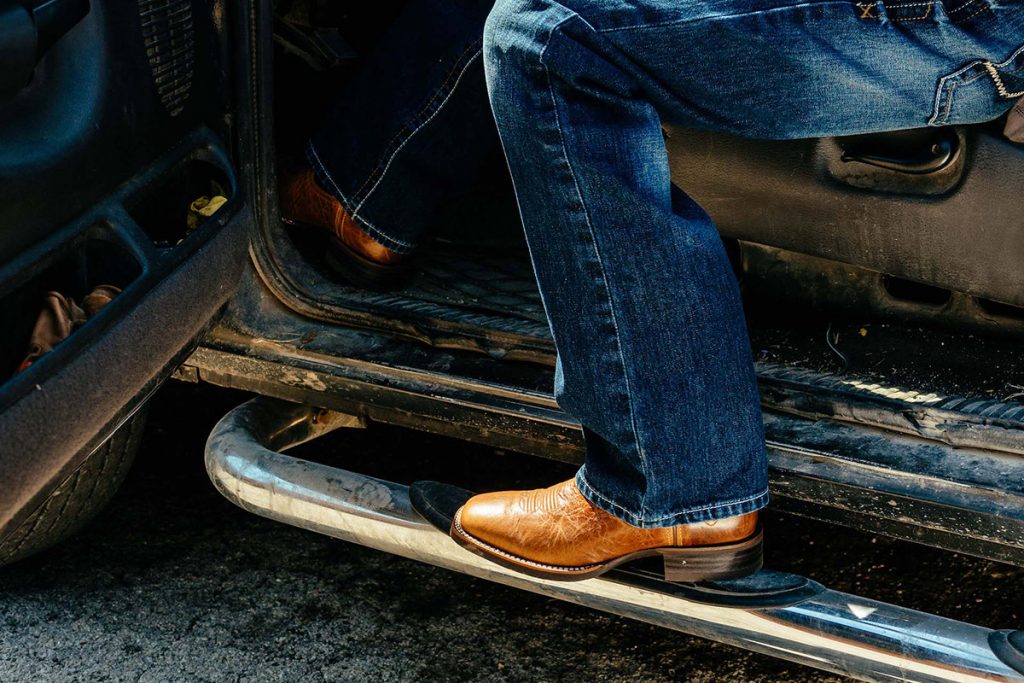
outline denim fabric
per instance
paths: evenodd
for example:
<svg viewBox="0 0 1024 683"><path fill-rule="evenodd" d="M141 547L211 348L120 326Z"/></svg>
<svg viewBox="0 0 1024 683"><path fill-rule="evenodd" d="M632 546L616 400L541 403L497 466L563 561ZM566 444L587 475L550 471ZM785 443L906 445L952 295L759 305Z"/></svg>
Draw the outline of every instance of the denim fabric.
<svg viewBox="0 0 1024 683"><path fill-rule="evenodd" d="M489 95L511 170L534 265L559 354L556 393L560 405L586 425L587 457L576 478L581 491L596 505L639 527L655 527L720 518L757 509L767 503L766 461L758 396L737 285L722 245L706 213L672 184L661 128L662 121L764 138L814 137L989 120L1005 112L1024 83L1024 5L973 0L910 0L898 2L838 0L498 0L484 30L484 56Z"/></svg>
<svg viewBox="0 0 1024 683"><path fill-rule="evenodd" d="M321 186L340 200L351 216L361 223L378 242L399 253L408 253L422 240L438 209L469 183L499 143L487 101L480 54L482 27L493 0L415 0L409 2L380 44L345 85L327 119L311 140L305 152Z"/></svg>
<svg viewBox="0 0 1024 683"><path fill-rule="evenodd" d="M791 138L849 134L991 120L1008 110L1024 88L1024 7L1020 0L812 0L804 3L775 0L499 0L484 28L483 61L491 103L512 174L531 255L558 351L555 390L560 406L582 423L588 451L576 483L593 504L637 526L656 527L722 518L761 508L768 500L764 442L757 389L737 287L717 232L704 211L671 183L661 128L662 120L754 137ZM459 168L474 170L487 133L478 113L486 108L472 82L481 13L431 1L393 33L391 51L363 73L309 150L321 181L386 245L408 251L423 237L420 216L460 182ZM444 39L420 41L435 32Z"/></svg>

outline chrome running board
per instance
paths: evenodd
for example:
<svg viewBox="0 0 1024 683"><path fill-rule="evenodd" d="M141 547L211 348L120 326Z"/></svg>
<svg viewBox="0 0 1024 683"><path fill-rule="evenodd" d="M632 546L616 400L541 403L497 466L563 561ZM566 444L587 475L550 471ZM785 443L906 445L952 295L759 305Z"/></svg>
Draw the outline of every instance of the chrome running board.
<svg viewBox="0 0 1024 683"><path fill-rule="evenodd" d="M220 421L209 437L206 449L206 469L219 491L237 505L258 515L369 547L526 590L868 681L1024 681L1021 633L992 630L835 591L793 575L765 571L749 579L708 587L669 583L641 570L618 570L596 579L568 584L529 577L487 561L462 548L417 515L411 507L407 487L285 455L277 452L341 426L361 426L361 419L259 397L235 409Z"/></svg>

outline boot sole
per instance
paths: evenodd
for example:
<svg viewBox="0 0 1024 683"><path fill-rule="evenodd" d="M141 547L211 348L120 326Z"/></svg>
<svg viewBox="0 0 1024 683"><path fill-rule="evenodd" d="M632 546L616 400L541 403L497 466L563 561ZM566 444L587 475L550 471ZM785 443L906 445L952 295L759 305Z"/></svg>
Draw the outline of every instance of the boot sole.
<svg viewBox="0 0 1024 683"><path fill-rule="evenodd" d="M659 556L663 557L663 574L666 581L690 583L736 579L756 573L763 565L763 531L759 529L756 534L739 542L710 546L653 548L629 553L602 563L580 566L549 565L524 558L495 547L469 533L461 527L461 507L452 521L450 535L461 546L493 562L538 578L561 581L576 581L599 576L625 563L648 557Z"/></svg>

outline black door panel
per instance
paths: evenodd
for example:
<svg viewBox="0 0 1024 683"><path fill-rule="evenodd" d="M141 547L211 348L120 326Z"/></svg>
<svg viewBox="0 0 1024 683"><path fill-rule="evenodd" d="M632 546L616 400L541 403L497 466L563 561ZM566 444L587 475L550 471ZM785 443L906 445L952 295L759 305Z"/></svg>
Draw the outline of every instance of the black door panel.
<svg viewBox="0 0 1024 683"><path fill-rule="evenodd" d="M859 145L843 140L756 141L681 129L670 130L668 139L674 180L708 210L725 236L851 264L906 279L1017 306L1024 306L1024 218L1020 193L1024 185L1024 149L1005 140L991 126L958 132L954 150L934 149L933 131L924 131L918 142L928 147L917 151L905 146L869 140ZM879 165L878 158L897 162ZM901 156L909 168L899 169Z"/></svg>
<svg viewBox="0 0 1024 683"><path fill-rule="evenodd" d="M90 0L45 0L33 4L7 3L0 9L0 61L5 67L0 73L0 98L8 99L17 94L32 81L36 67L52 46L89 13Z"/></svg>
<svg viewBox="0 0 1024 683"><path fill-rule="evenodd" d="M100 199L179 142L188 133L204 125L228 140L225 118L228 87L223 56L227 37L214 21L215 3L196 0L92 0L90 12L52 46L35 70L32 81L12 98L0 101L0 262L5 262Z"/></svg>
<svg viewBox="0 0 1024 683"><path fill-rule="evenodd" d="M61 372L66 362L97 341L104 328L130 313L155 287L184 262L188 261L242 209L236 179L226 152L212 132L202 128L180 142L176 147L45 239L0 268L0 321L5 331L0 349L0 412L31 390L37 380ZM123 290L100 314L20 375L12 375L22 355L42 297L54 289L79 301L94 287L103 284L115 285ZM188 200L216 186L227 195L230 200L209 220L189 232L186 223ZM161 325L154 325L154 335L162 331ZM178 227L178 233L168 232L171 225Z"/></svg>
<svg viewBox="0 0 1024 683"><path fill-rule="evenodd" d="M252 184L238 170L252 167L252 102L257 80L252 64L254 10L249 3L225 3L220 0L92 0L88 14L56 41L33 70L30 83L0 101L0 342L0 544L121 425L192 348L236 286L244 265L250 227ZM122 291L51 351L29 365L20 362L47 292L57 291L78 301L101 283ZM191 205L196 199L221 196L226 200L213 215L200 215Z"/></svg>
<svg viewBox="0 0 1024 683"><path fill-rule="evenodd" d="M208 322L232 293L243 268L250 217L244 208L157 284L117 312L111 309L109 318L89 331L87 344L70 338L69 353L49 359L55 361L46 368L42 362L6 385L6 389L18 389L18 397L0 412L0 518L0 540L13 530L45 500L49 493L65 479L133 413L156 387L187 355L206 328Z"/></svg>

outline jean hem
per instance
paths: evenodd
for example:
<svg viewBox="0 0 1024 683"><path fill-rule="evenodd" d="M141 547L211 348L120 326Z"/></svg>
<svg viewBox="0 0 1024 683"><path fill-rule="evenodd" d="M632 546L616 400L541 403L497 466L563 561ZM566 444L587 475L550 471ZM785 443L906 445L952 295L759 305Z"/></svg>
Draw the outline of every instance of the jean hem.
<svg viewBox="0 0 1024 683"><path fill-rule="evenodd" d="M575 478L575 482L582 495L596 507L638 528L659 528L718 520L749 513L763 508L768 505L770 497L768 489L747 497L702 505L685 509L667 516L655 517L635 513L614 502L611 497L600 493L587 481L585 467L581 467Z"/></svg>
<svg viewBox="0 0 1024 683"><path fill-rule="evenodd" d="M410 254L417 246L394 238L354 210L352 203L340 189L320 159L316 151L312 141L307 144L306 153L307 159L320 186L338 200L343 206L351 219L358 223L376 242L398 254Z"/></svg>

